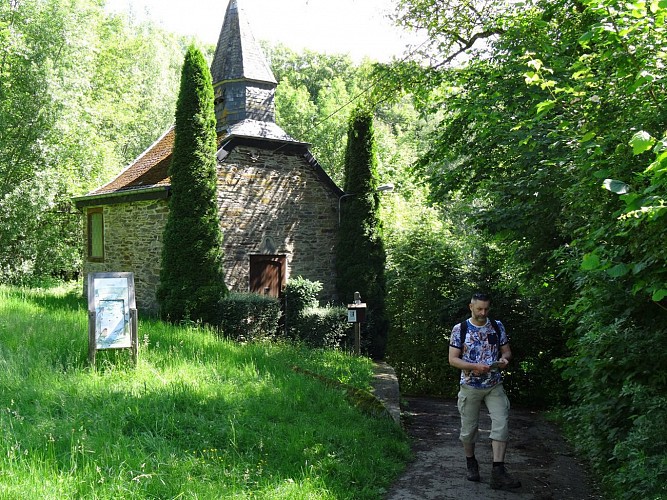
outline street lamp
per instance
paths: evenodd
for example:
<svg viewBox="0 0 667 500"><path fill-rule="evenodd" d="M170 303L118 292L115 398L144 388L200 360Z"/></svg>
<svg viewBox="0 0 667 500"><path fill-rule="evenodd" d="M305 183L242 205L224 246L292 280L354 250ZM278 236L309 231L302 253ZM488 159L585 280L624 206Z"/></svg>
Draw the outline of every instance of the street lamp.
<svg viewBox="0 0 667 500"><path fill-rule="evenodd" d="M376 189L376 192L390 192L394 190L394 184L392 183L387 183L380 186Z"/></svg>
<svg viewBox="0 0 667 500"><path fill-rule="evenodd" d="M375 192L390 192L394 190L394 183L387 183L381 185L375 189ZM338 224L340 227L341 219L341 201L344 197L354 196L358 193L345 193L339 197L338 202L338 213L339 217Z"/></svg>

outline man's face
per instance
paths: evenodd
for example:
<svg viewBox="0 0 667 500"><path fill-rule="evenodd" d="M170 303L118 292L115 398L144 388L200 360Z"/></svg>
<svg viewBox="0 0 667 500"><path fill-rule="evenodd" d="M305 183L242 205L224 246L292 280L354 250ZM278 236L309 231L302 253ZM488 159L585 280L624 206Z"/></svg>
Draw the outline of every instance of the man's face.
<svg viewBox="0 0 667 500"><path fill-rule="evenodd" d="M469 305L473 322L479 325L485 324L487 320L490 307L490 302L488 301L477 300L473 299Z"/></svg>

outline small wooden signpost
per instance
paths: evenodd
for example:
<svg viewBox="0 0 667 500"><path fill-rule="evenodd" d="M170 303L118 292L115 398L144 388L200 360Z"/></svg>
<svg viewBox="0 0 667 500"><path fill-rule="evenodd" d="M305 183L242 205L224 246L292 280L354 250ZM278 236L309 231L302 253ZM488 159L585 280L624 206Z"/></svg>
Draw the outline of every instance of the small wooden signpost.
<svg viewBox="0 0 667 500"><path fill-rule="evenodd" d="M133 361L136 366L138 355L137 318L133 272L105 272L103 273L89 273L88 278L88 309L89 323L88 327L89 345L89 363L95 367L96 350L131 348Z"/></svg>
<svg viewBox="0 0 667 500"><path fill-rule="evenodd" d="M348 323L354 323L355 339L355 354L360 356L360 331L361 323L365 322L366 304L361 302L360 292L354 292L354 304L348 304Z"/></svg>

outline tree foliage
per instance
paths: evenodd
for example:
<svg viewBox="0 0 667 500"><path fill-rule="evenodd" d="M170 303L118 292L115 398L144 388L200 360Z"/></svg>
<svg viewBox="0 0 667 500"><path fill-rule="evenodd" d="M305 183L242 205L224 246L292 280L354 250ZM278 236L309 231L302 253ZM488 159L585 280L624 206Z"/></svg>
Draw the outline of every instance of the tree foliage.
<svg viewBox="0 0 667 500"><path fill-rule="evenodd" d="M217 201L217 179L216 160L217 140L212 77L202 53L192 44L186 52L175 116L175 134L172 162L169 168L171 187L168 219L165 227L159 290L157 294L163 316L173 321L188 319L210 321L214 318L216 305L227 292L224 280L222 246L222 234L219 224Z"/></svg>
<svg viewBox="0 0 667 500"><path fill-rule="evenodd" d="M347 55L328 55L307 51L297 53L281 45L272 46L264 46L273 71L279 83L276 92L276 108L277 122L294 138L311 144L311 151L332 179L339 185L343 185L347 129L351 112L360 102L364 102L389 79L378 69L382 66L367 61L355 66ZM416 114L412 101L406 98L386 99L392 95L378 91L371 101L377 104L373 105L378 157L378 174L383 183L391 182L400 187L406 184L406 196L413 190L413 180L405 168L416 158L419 141L418 132L423 123Z"/></svg>
<svg viewBox="0 0 667 500"><path fill-rule="evenodd" d="M384 272L386 257L382 235L382 225L378 217L379 200L377 170L377 157L372 113L358 106L350 118L345 159L345 192L349 195L341 199L340 221L336 251L337 287L341 299L348 303L352 302L355 292L360 292L362 300L368 304L367 313L368 317L364 332L370 343L368 350L371 356L382 358L386 347L387 325L385 314L385 305L386 283Z"/></svg>
<svg viewBox="0 0 667 500"><path fill-rule="evenodd" d="M425 31L429 39L419 54L431 61L435 68L439 68L479 50L484 51L484 42L488 39L501 35L505 32L507 20L516 9L516 4L502 0L398 0L395 18L398 24L408 29Z"/></svg>
<svg viewBox="0 0 667 500"><path fill-rule="evenodd" d="M306 50L302 53L297 53L282 45L270 46L266 45L265 49L273 71L279 83L276 93L277 122L291 135L297 139L311 143L311 151L336 183L342 183L345 148L345 136L348 119L356 97L360 94L360 87L363 70L353 65L349 57L345 55L327 55Z"/></svg>
<svg viewBox="0 0 667 500"><path fill-rule="evenodd" d="M14 0L0 3L0 189L0 280L7 282L24 282L36 277L75 272L81 266L80 215L74 212L70 199L103 184L146 147L172 122L178 72L176 62L183 52L177 38L147 24L132 24L125 17L106 14L100 1L90 0Z"/></svg>
<svg viewBox="0 0 667 500"><path fill-rule="evenodd" d="M482 237L477 251L494 259L476 262L501 273L493 281L503 282L511 303L494 303L494 314L510 316L512 303L540 313L523 315L526 321L510 326L513 349L522 372L535 366L534 375L563 371L569 385L562 384L561 394L572 398L567 417L576 442L604 476L611 495L620 498L663 496L667 472L665 452L647 444L664 435L644 418L626 418L648 410L654 419L664 421L665 413L654 406L667 387L664 351L650 348L666 339L667 291L665 137L665 17L667 5L664 1L564 0L523 2L521 10L505 2L468 2L404 0L398 13L403 24L423 27L432 35L428 70L396 70L396 74L408 76L399 84L406 89L411 85L422 113L442 118L430 137L431 146L418 163L417 170L428 181L432 203L446 211L463 204L469 226ZM523 350L532 343L544 351L542 360ZM558 386L545 387L549 374L536 383L558 395Z"/></svg>

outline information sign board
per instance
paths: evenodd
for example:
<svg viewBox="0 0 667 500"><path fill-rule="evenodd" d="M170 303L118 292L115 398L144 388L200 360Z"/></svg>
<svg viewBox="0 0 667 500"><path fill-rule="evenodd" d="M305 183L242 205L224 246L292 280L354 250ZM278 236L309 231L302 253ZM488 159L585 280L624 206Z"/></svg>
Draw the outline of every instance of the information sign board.
<svg viewBox="0 0 667 500"><path fill-rule="evenodd" d="M104 273L89 273L88 278L89 341L89 357L94 364L95 350L131 348L136 362L137 343L136 330L136 306L134 288L134 274L127 272L106 272Z"/></svg>

